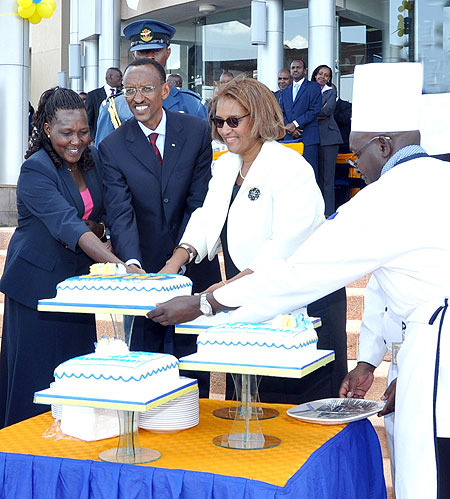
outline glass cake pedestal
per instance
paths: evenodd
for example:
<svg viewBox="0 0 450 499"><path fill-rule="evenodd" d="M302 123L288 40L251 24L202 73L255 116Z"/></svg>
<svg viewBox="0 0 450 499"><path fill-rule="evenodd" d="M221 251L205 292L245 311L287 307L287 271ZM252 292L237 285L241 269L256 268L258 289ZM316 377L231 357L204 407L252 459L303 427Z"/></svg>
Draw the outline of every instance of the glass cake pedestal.
<svg viewBox="0 0 450 499"><path fill-rule="evenodd" d="M100 453L98 457L102 461L126 464L142 464L152 462L157 460L161 457L161 453L157 450L146 448L142 448L140 444L136 415L135 411L119 410L117 412L119 420L119 439L117 448L108 449ZM130 350L135 315L110 314L114 331L114 337L125 342Z"/></svg>
<svg viewBox="0 0 450 499"><path fill-rule="evenodd" d="M213 415L222 419L234 420L238 419L245 420L247 417L251 420L262 420L276 418L279 414L278 410L262 406L259 397L258 390L261 376L254 375L250 375L249 379L244 380L242 374L231 374L235 388L235 392L230 406L217 409L213 411ZM250 385L250 403L248 407L243 406L243 385ZM250 409L250 414L247 413Z"/></svg>
<svg viewBox="0 0 450 499"><path fill-rule="evenodd" d="M259 364L241 364L234 362L227 362L222 358L210 358L198 353L192 354L179 359L179 368L183 370L222 372L240 375L241 381L240 390L237 390L238 404L241 408L240 413L236 414L229 433L217 436L213 439L213 443L221 447L232 449L253 450L275 447L281 443L280 439L275 436L264 434L260 426L256 401L259 400L257 376L267 375L272 376L294 378L301 378L334 360L334 351L326 350L318 350L312 353L307 362L303 361L296 366L267 366Z"/></svg>
<svg viewBox="0 0 450 499"><path fill-rule="evenodd" d="M100 453L98 457L102 461L126 464L142 464L152 462L157 460L161 457L161 453L156 450L148 448L142 448L140 444L138 428L136 417L136 413L133 411L118 410L120 432L118 444L117 448L111 448Z"/></svg>
<svg viewBox="0 0 450 499"><path fill-rule="evenodd" d="M258 381L256 375L246 374L236 374L232 376L235 381L237 400L237 406L234 412L234 420L230 432L213 438L213 443L218 446L232 449L253 450L276 447L282 442L280 438L270 435L264 434L259 423L259 414L261 411L261 406L258 407L259 396L258 395ZM229 411L229 417L223 419L231 419L232 413L228 408L224 409Z"/></svg>

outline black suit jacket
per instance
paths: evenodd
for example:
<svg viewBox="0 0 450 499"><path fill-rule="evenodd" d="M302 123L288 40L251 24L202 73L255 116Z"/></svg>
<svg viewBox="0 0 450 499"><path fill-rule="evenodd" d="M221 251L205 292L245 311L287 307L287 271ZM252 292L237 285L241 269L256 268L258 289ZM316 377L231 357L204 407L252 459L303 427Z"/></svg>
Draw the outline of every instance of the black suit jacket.
<svg viewBox="0 0 450 499"><path fill-rule="evenodd" d="M56 284L71 276L86 274L92 261L77 245L79 237L85 232L89 230L82 219L85 209L78 187L65 167L57 168L42 148L22 164L17 186L18 225L10 241L3 275L0 284L0 290L18 302L32 308L36 308L38 299L51 298L56 295ZM83 174L95 205L89 219L100 221L103 213L102 194L102 178L100 164ZM92 147L94 159L98 152Z"/></svg>
<svg viewBox="0 0 450 499"><path fill-rule="evenodd" d="M86 106L91 137L92 140L95 139L96 130L97 126L97 121L99 112L99 108L101 104L107 97L104 87L102 87L95 89L91 91L87 94Z"/></svg>
<svg viewBox="0 0 450 499"><path fill-rule="evenodd" d="M167 119L163 164L160 164L152 147L134 117L126 122L99 144L99 151L104 165L104 187L105 205L114 251L124 261L134 258L139 260L147 272L157 272L163 267L183 233L188 220L192 212L203 203L211 174L210 169L212 157L210 130L207 123L199 118L185 114L166 111Z"/></svg>

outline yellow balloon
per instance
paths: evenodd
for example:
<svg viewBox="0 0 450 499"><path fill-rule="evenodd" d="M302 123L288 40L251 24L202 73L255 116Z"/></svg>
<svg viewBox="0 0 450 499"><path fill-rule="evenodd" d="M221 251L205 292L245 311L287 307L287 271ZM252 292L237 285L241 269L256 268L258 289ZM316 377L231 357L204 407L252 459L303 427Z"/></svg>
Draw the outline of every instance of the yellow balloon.
<svg viewBox="0 0 450 499"><path fill-rule="evenodd" d="M22 7L26 8L30 7L33 3L33 0L17 0L18 5Z"/></svg>
<svg viewBox="0 0 450 499"><path fill-rule="evenodd" d="M53 9L48 3L44 3L42 0L41 3L37 4L36 9L40 16L44 18L49 18L51 17L53 13Z"/></svg>
<svg viewBox="0 0 450 499"><path fill-rule="evenodd" d="M35 4L31 3L33 4L29 7L22 7L22 6L18 8L18 13L20 17L27 19L35 13L36 8Z"/></svg>
<svg viewBox="0 0 450 499"><path fill-rule="evenodd" d="M33 24L38 24L41 20L42 18L40 14L36 11L33 15L28 18L29 22Z"/></svg>
<svg viewBox="0 0 450 499"><path fill-rule="evenodd" d="M50 4L54 11L56 8L56 1L54 0L47 0L47 3Z"/></svg>

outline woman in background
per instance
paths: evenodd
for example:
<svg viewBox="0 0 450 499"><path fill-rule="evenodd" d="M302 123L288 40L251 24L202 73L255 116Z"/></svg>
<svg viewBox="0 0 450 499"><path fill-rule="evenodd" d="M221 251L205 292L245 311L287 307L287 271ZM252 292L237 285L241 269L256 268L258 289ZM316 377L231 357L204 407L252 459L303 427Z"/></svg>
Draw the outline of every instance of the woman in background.
<svg viewBox="0 0 450 499"><path fill-rule="evenodd" d="M334 117L334 112L336 108L337 92L332 86L332 75L331 68L325 65L319 65L313 72L311 80L317 82L321 86L322 92L322 107L317 119L318 119L320 138L318 170L318 174L319 186L322 192L325 203L325 216L327 217L334 213L336 208L335 203L335 169L339 146L343 141L338 127Z"/></svg>
<svg viewBox="0 0 450 499"><path fill-rule="evenodd" d="M0 284L0 289L5 295L5 305L0 363L0 428L49 410L46 406L33 404L33 392L50 387L55 367L67 359L93 351L96 334L94 315L61 313L37 312L37 300L56 296L56 284L69 277L88 273L90 265L94 262L121 262L101 241L105 235L105 226L101 218L103 213L101 169L96 150L88 146L90 139L86 110L80 96L72 90L57 87L42 93L34 119L34 129L17 184L18 225L9 244L4 272Z"/></svg>

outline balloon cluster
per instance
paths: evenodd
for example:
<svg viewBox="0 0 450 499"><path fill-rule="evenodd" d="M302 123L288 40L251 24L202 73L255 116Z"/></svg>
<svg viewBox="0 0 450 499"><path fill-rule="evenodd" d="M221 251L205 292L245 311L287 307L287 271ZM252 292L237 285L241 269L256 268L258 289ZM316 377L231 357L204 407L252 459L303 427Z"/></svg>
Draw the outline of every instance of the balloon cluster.
<svg viewBox="0 0 450 499"><path fill-rule="evenodd" d="M31 24L38 24L42 18L50 18L56 8L56 4L55 0L17 0L18 6L18 15L23 18L28 20Z"/></svg>
<svg viewBox="0 0 450 499"><path fill-rule="evenodd" d="M403 37L405 35L409 35L410 33L411 19L408 12L414 10L414 5L413 1L403 0L401 5L398 7L398 11L405 14L400 14L397 16L398 22L397 29L396 31L399 37Z"/></svg>

